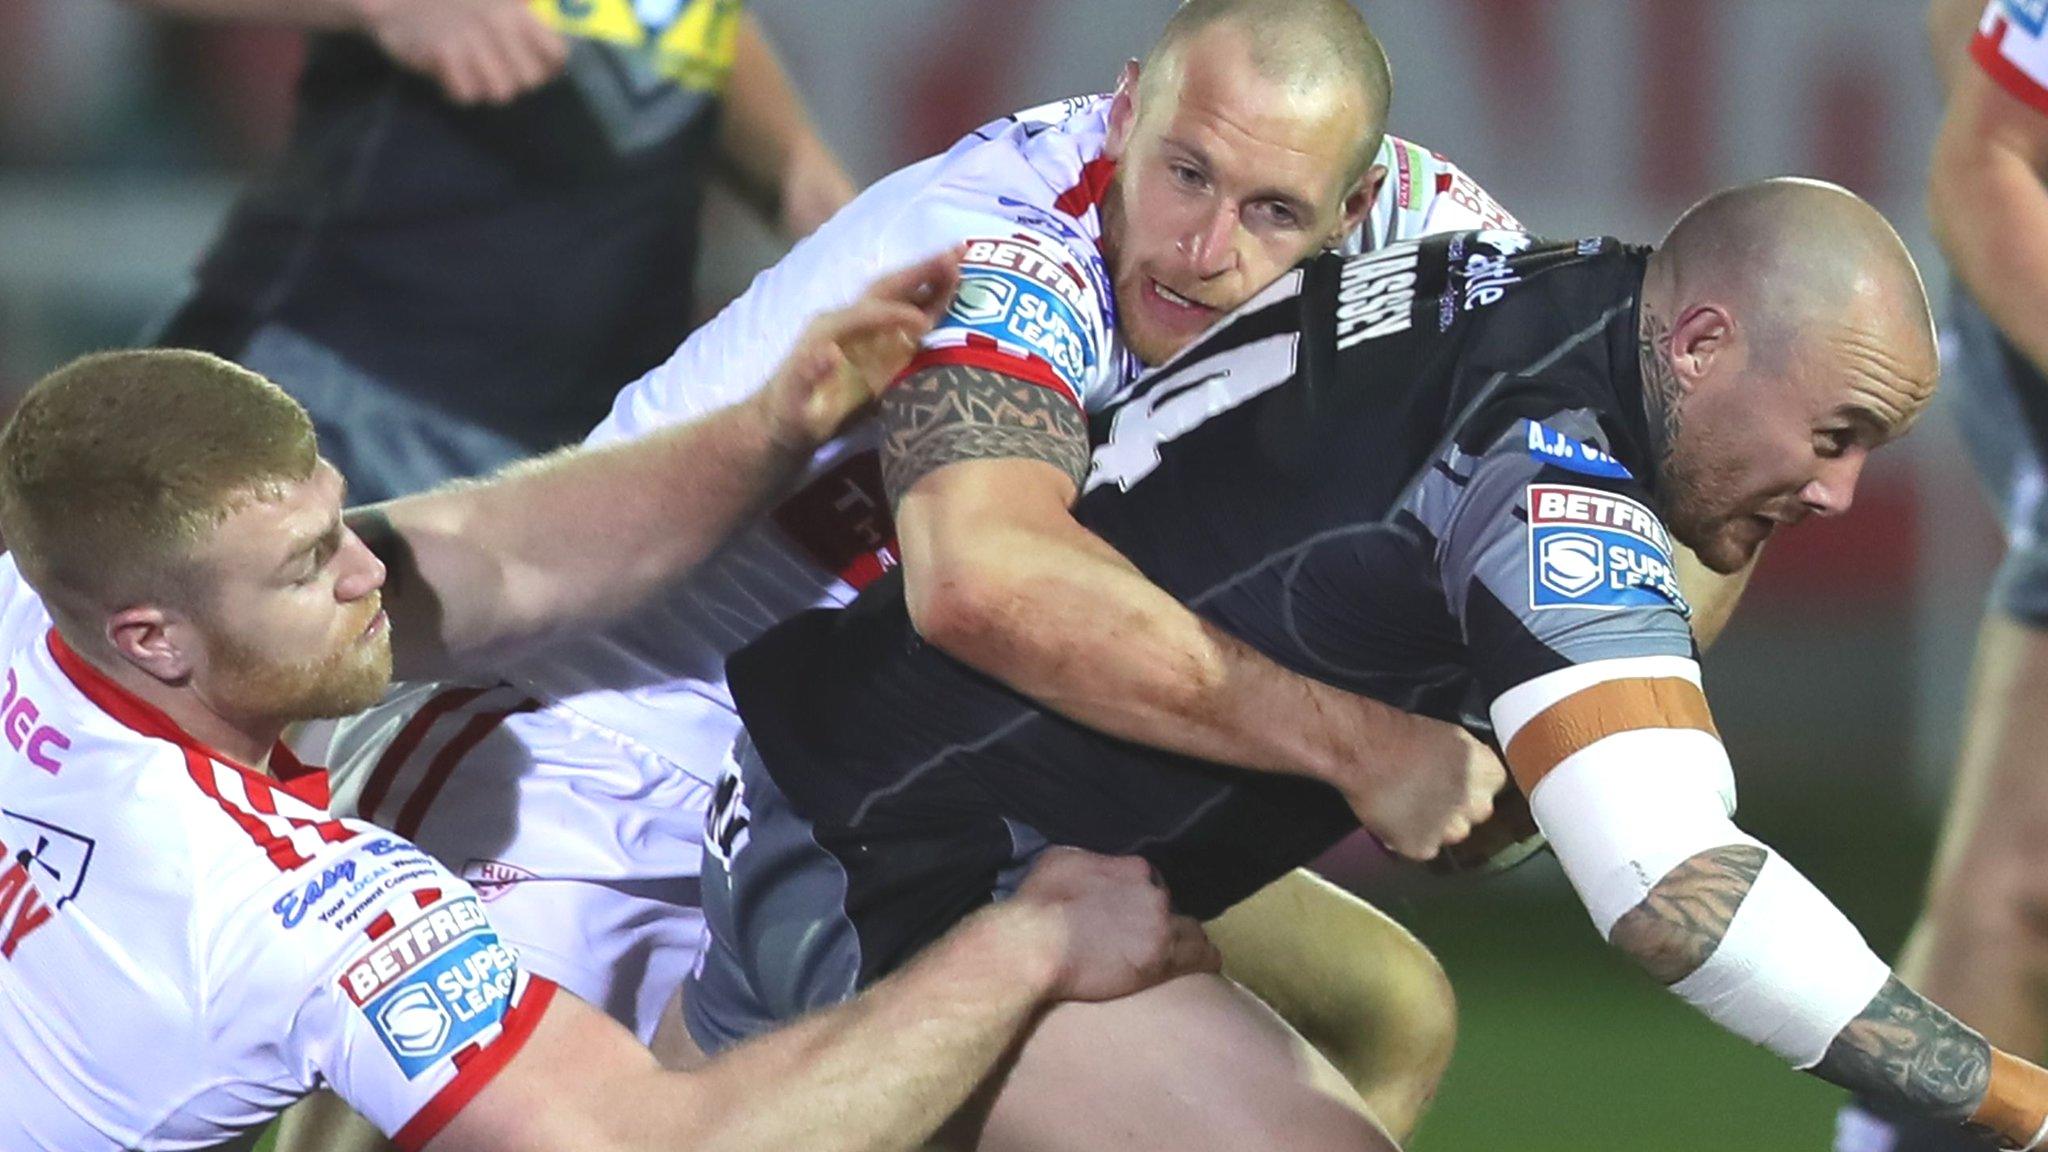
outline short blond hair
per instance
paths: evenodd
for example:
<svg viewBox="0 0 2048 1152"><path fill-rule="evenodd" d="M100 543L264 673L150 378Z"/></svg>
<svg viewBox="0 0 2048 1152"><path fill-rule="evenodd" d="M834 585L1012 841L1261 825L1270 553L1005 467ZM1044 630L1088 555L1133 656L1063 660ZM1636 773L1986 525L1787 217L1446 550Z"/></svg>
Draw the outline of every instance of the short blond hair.
<svg viewBox="0 0 2048 1152"><path fill-rule="evenodd" d="M1298 90L1348 86L1361 104L1370 128L1358 142L1347 185L1362 177L1379 153L1393 96L1393 79L1386 52L1361 13L1346 0L1185 0L1170 19L1140 68L1141 103L1150 95L1155 103L1182 67L1179 55L1184 45L1202 31L1217 24L1230 23L1245 29L1254 67L1264 77Z"/></svg>
<svg viewBox="0 0 2048 1152"><path fill-rule="evenodd" d="M100 353L80 358L42 378L27 394L0 434L0 533L24 574L55 610L116 609L133 603L180 596L191 550L208 532L244 502L311 476L318 462L315 431L303 407L262 376L206 353L171 348Z"/></svg>

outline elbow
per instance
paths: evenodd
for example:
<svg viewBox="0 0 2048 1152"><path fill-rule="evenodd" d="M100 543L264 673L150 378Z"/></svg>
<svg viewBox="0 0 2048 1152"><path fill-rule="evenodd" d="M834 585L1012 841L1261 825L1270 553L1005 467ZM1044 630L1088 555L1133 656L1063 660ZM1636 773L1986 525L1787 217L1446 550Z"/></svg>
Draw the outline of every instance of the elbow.
<svg viewBox="0 0 2048 1152"><path fill-rule="evenodd" d="M982 668L1014 645L1017 593L1006 570L993 565L958 560L922 566L906 564L905 581L906 605L913 627L925 641L956 659Z"/></svg>

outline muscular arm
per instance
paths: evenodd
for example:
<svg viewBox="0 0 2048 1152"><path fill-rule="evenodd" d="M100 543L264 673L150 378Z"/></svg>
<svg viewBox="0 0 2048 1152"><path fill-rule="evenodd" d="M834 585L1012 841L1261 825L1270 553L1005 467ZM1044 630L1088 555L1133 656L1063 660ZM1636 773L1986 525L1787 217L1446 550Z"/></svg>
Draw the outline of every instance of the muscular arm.
<svg viewBox="0 0 2048 1152"><path fill-rule="evenodd" d="M1950 99L1937 139L1929 186L1929 210L1935 234L1954 271L2000 328L2037 367L2048 369L2048 259L2048 190L2042 179L2048 172L2048 116L2012 97L1967 60L1955 70Z"/></svg>
<svg viewBox="0 0 2048 1152"><path fill-rule="evenodd" d="M1865 1008L1835 1038L1820 1061L1808 1070L1815 1076L1871 1099L1891 1102L1930 1118L1960 1124L1973 1119L1989 1092L1993 1049L1983 1037L1891 976ZM1677 984L1712 958L1765 863L1767 850L1749 845L1732 845L1695 854L1661 879L1644 900L1615 923L1610 940L1665 985Z"/></svg>
<svg viewBox="0 0 2048 1152"><path fill-rule="evenodd" d="M809 234L854 196L855 188L834 155L819 137L792 82L753 13L741 14L732 73L725 96L718 141L722 176L758 213L793 239Z"/></svg>
<svg viewBox="0 0 2048 1152"><path fill-rule="evenodd" d="M747 400L686 424L608 447L569 449L479 483L461 483L350 513L349 523L388 565L384 604L392 619L395 673L402 678L447 677L468 671L507 651L600 625L631 609L702 560L778 493L814 451L899 371L957 284L958 255L948 252L879 279L853 305L815 318L766 385Z"/></svg>
<svg viewBox="0 0 2048 1152"><path fill-rule="evenodd" d="M1075 520L1070 508L1089 461L1083 419L1063 397L1026 381L970 367L946 366L917 373L883 396L885 480L896 507L910 616L926 640L1062 715L1112 736L1242 767L1336 781L1348 775L1347 795L1355 795L1360 760L1395 761L1416 720L1289 672L1199 617L1151 582L1126 558ZM1381 763L1390 772L1414 765Z"/></svg>
<svg viewBox="0 0 2048 1152"><path fill-rule="evenodd" d="M664 1072L628 1032L580 1001L560 996L520 1053L430 1147L440 1152L524 1152L558 1148L848 1152L918 1147L968 1097L1046 1004L1062 998L1107 1000L1187 972L1217 969L1216 953L1192 922L1168 916L1164 892L1146 882L1145 864L1065 854L1042 862L1016 898L974 915L906 967L849 1002L755 1039L690 1072Z"/></svg>
<svg viewBox="0 0 2048 1152"><path fill-rule="evenodd" d="M388 565L383 601L392 621L394 673L404 679L461 675L513 650L600 625L626 612L703 559L736 527L761 510L809 456L777 445L760 404L744 403L646 438L593 450L572 449L510 469L486 482L457 485L349 512L348 523Z"/></svg>

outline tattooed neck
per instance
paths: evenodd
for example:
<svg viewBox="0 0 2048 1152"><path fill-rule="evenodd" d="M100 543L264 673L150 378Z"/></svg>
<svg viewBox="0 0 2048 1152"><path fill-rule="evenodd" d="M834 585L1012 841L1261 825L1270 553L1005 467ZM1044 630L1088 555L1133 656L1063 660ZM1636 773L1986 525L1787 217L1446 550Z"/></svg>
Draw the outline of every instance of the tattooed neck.
<svg viewBox="0 0 2048 1152"><path fill-rule="evenodd" d="M1679 432L1680 423L1679 384L1670 357L1670 325L1650 301L1646 299L1641 303L1638 339L1638 354L1645 412L1652 437L1651 454L1661 470L1668 462Z"/></svg>

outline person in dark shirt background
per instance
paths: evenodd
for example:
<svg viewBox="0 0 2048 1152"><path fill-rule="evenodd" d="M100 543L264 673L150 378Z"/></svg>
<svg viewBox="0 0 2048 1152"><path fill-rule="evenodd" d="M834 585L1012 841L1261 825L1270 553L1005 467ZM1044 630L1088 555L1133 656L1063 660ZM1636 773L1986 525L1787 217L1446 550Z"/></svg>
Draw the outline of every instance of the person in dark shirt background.
<svg viewBox="0 0 2048 1152"><path fill-rule="evenodd" d="M791 239L807 234L852 196L853 185L815 130L758 23L732 0L141 0L171 14L284 21L311 32L291 137L277 166L245 191L200 264L191 291L152 342L214 351L272 377L305 404L357 501L389 498L579 440L603 416L616 389L666 358L689 331L701 199L715 174Z"/></svg>

